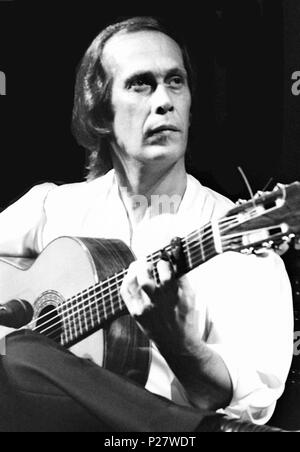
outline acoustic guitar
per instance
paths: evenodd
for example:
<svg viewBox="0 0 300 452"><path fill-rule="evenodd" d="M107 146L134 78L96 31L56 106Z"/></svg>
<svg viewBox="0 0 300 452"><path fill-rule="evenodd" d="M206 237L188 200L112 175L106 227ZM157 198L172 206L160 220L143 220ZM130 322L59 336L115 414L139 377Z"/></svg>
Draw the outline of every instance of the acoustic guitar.
<svg viewBox="0 0 300 452"><path fill-rule="evenodd" d="M34 317L27 327L56 341L79 356L91 358L98 364L131 377L142 384L146 381L149 362L149 352L148 341L129 315L119 290L129 265L135 258L130 249L121 240L77 237L59 237L49 244L34 262L28 262L22 265L5 257L0 258L0 299L2 303L17 298L29 301L34 308ZM292 239L300 230L300 182L295 182L289 185L278 185L272 192L262 193L230 210L225 217L210 223L184 237L174 239L162 249L148 256L147 260L153 264L154 278L159 282L156 265L164 252L173 261L177 278L217 255L229 251L248 253L258 252L265 248L272 248ZM0 337L4 337L12 330L2 327L0 331Z"/></svg>

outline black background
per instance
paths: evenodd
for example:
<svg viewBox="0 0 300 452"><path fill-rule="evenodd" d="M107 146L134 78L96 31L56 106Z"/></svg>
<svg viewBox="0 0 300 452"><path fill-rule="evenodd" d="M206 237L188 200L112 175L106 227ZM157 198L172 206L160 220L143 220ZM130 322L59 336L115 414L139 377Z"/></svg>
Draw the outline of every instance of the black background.
<svg viewBox="0 0 300 452"><path fill-rule="evenodd" d="M135 6L132 2L125 6L109 2L90 1L64 2L38 2L24 1L0 2L0 70L6 73L8 95L0 97L0 146L1 150L0 205L3 208L35 184L42 181L72 182L84 179L85 152L77 144L71 134L70 127L76 67L89 44L102 28L111 21L130 15L156 15L175 28L181 31L191 49L198 71L198 92L195 98L194 125L191 137L192 157L190 171L204 183L235 200L239 197L250 198L237 166L242 166L254 191L261 189L273 178L270 188L277 182L291 182L298 178L299 158L285 137L284 121L286 102L285 90L291 85L286 61L290 55L286 45L284 9L292 6L294 0L246 0L200 1L196 7L170 2L152 2L148 8Z"/></svg>

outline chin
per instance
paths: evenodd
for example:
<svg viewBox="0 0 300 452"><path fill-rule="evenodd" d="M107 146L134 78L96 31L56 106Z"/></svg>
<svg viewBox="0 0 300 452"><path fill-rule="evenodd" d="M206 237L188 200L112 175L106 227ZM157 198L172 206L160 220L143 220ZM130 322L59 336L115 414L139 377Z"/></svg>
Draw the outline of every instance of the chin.
<svg viewBox="0 0 300 452"><path fill-rule="evenodd" d="M153 145L147 149L145 155L146 157L147 155L147 160L158 161L170 161L175 162L183 158L185 154L186 153L177 147L179 146L169 146Z"/></svg>

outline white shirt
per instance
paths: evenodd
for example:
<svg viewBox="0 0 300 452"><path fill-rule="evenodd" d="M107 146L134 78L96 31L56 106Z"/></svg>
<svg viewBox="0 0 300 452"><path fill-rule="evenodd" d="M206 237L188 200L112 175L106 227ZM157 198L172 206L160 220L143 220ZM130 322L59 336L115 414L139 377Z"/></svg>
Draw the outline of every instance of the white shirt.
<svg viewBox="0 0 300 452"><path fill-rule="evenodd" d="M233 386L233 398L226 410L227 414L257 423L266 423L274 411L276 401L283 392L293 353L293 315L291 287L283 262L277 254L271 253L266 257L248 256L232 252L228 252L217 256L189 273L188 277L195 292L199 314L199 327L203 340L223 358L231 377ZM143 257L167 245L174 236L183 237L211 221L224 215L233 205L228 199L201 184L189 174L186 191L176 214L165 214L151 219L147 215L133 231L120 195L114 172L112 170L104 176L91 181L57 186L51 183L42 184L34 187L24 196L0 214L0 255L28 257L33 254L38 254L53 240L64 235L89 237L118 238L130 246L137 258ZM158 351L153 347L149 376L146 386L148 390L184 405L189 404L184 390Z"/></svg>

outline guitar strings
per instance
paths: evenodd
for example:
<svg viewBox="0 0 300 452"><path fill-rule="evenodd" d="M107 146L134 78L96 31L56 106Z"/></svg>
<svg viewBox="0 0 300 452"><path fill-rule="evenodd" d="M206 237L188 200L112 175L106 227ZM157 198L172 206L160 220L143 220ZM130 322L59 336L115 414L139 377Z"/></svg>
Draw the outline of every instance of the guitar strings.
<svg viewBox="0 0 300 452"><path fill-rule="evenodd" d="M94 295L89 299L93 302L89 304L89 307L85 306L75 312L71 313L65 320L73 320L73 322L77 322L79 313L89 308L88 309L90 313L90 318L85 320L89 323L85 326L87 332L92 328L96 326L99 330L101 325L95 325L95 322L93 318L95 311L95 309L98 310L98 314L102 315L104 311L98 303L99 300ZM67 333L69 333L70 339L72 341L74 336L75 341L78 337L77 325L73 323L74 333L71 328L64 333L68 341ZM113 302L106 308L106 314L114 314L115 312L114 305L115 307L115 303L113 300L109 300ZM110 296L115 295L119 289L119 285L111 291ZM55 339L59 339L61 336L60 331L60 327L52 333L60 332ZM105 299L105 295L102 294L102 300ZM82 325L80 325L80 329L83 330ZM122 280L117 283L121 284ZM40 333L45 333L46 329L44 331ZM125 303L123 302L125 307ZM61 324L61 322L58 323Z"/></svg>
<svg viewBox="0 0 300 452"><path fill-rule="evenodd" d="M204 230L210 225L208 224L201 229L195 231L190 234L185 238L181 239L183 248L187 249L188 254L192 260L193 256L193 248L199 249L198 243L194 243L194 245L189 245L189 241L192 237L196 238L197 236L201 236L200 246L204 255L204 249L205 243L214 235L209 232ZM227 223L227 230L231 229L234 224L238 224L241 223L237 220L237 216L232 216L234 221L230 221L230 217L226 217L218 222L219 226ZM89 294L92 289L94 293L93 298L97 295L96 292L96 284L92 288L88 288L80 294L82 298L84 292L88 297L77 305L77 316L80 312L78 308L80 304L86 303L89 299ZM107 284L109 280L115 279L122 276L122 273L125 274L127 270L115 275L100 283L99 287L104 284ZM69 317L65 317L64 321L65 320L75 317L74 306L69 307L64 312L73 311ZM155 259L161 255L160 251L157 252L148 257L148 260L154 263ZM94 322L93 315L92 306L89 305L88 307L91 311L91 315L92 327ZM110 296L114 294L115 290L112 285L112 287L108 287ZM224 244L230 237L234 237L233 234L225 237ZM72 297L75 302L78 297L78 294ZM52 319L39 326L39 328L53 320ZM65 304L69 304L73 299L69 299ZM245 234L241 233L239 235L235 235L236 237L241 236L241 237ZM212 244L209 249L215 248L213 244ZM117 283L118 287L116 288L119 289L120 280ZM80 310L85 310L87 306L85 306ZM223 227L224 228L219 231L222 232L226 229ZM203 238L206 234L207 236L204 241ZM114 313L114 305L111 312ZM45 317L49 315L49 313L41 317ZM106 294L101 294L105 298ZM97 304L97 299L93 302ZM100 315L99 310L96 314ZM80 324L80 328L82 331L82 327ZM206 248L206 254L207 252L207 246ZM54 327L51 325L51 329ZM204 232L201 234L202 230ZM102 287L100 291L104 288ZM196 263L193 265L197 265ZM105 308L104 311L105 315ZM200 261L201 264L201 258Z"/></svg>
<svg viewBox="0 0 300 452"><path fill-rule="evenodd" d="M75 306L73 305L64 310L62 309L60 314L56 315L56 316L40 325L33 330L44 328L43 327L51 322L56 318L60 319L57 323L49 325L48 327L43 330L39 331L41 334L45 334L48 330L52 330L53 335L56 331L61 331L61 325L62 321L67 324L69 319L70 320L76 321L76 317L81 313L88 310L92 310L94 315L95 311L93 306L93 304L101 317L105 311L101 307L101 305L99 305L97 296L100 295L102 300L109 299L113 302L109 307L110 309L113 304L110 314L114 312L116 307L119 302L117 304L110 298L119 293L119 288L123 280L122 275L118 274L119 281L115 281L114 285L111 287L109 291L105 287L101 294L101 289L97 291L93 289L94 292L91 296L87 293L85 298ZM69 332L72 339L73 333L70 328ZM124 301L122 308L126 308ZM52 329L56 326L59 327L55 330ZM61 320L61 314L64 314L63 318ZM120 272L124 274L127 272L126 271ZM63 305L70 304L66 302ZM93 316L90 316L93 322ZM91 300L93 302L88 304ZM47 316L50 314L48 312Z"/></svg>
<svg viewBox="0 0 300 452"><path fill-rule="evenodd" d="M100 286L108 283L112 280L119 276L115 274L106 280L86 289L79 294L77 294L67 300L64 304L68 304L75 300L80 296L84 296L85 292L87 295L91 289L95 290L96 286ZM191 238L195 238L201 234L201 230L203 231L210 225L206 225L201 229L190 233L187 237L182 239L183 244L183 248L187 248L189 253L193 248L188 249L188 242ZM201 245L203 246L209 240L214 236L209 231L204 231L201 237L202 238ZM150 256L148 256L148 260L153 262L157 258L161 256L161 251L158 251ZM230 217L227 217L219 221L220 225L223 223L227 223L230 221ZM39 320L40 320L49 316L49 311L48 313L40 317ZM34 326L35 322L36 321L32 321L27 327ZM120 273L120 277L125 272L128 270L124 270ZM46 324L52 321L52 319L44 323ZM40 324L39 328L43 327L44 324ZM208 235L204 240L203 237L208 234ZM71 310L74 309L73 306L69 309ZM236 216L231 218L236 219Z"/></svg>
<svg viewBox="0 0 300 452"><path fill-rule="evenodd" d="M75 322L81 318L78 319L80 312L89 310L88 311L91 322L89 320L86 314L85 319L85 327L87 331L90 327L90 323L93 328L95 325L100 326L101 320L99 323L98 317L104 314L104 318L107 319L107 314L115 314L116 309L116 304L111 298L111 297L115 295L115 291L118 290L119 292L119 286L122 281L119 275L118 287L110 290L110 301L114 303L107 308L102 310L99 310L97 295L96 289L93 289L93 293L92 297L88 294L82 302L80 303L84 305L81 310L78 303L77 307L77 311L75 310L76 306L72 306L66 310L65 308L65 313L70 312L70 315L63 318L65 325L65 335L68 341L67 333L68 331L72 341L73 337L72 325L71 320ZM40 332L45 334L48 329L52 329L52 334L57 331L52 328L58 324L54 324ZM78 336L78 333L76 324L72 323L75 330L74 335L75 340ZM59 327L58 328L61 333L61 315L56 316L60 319L58 323ZM83 334L83 328L82 323L78 322L80 328L80 333ZM103 291L102 296L102 300L106 298L107 293ZM95 310L97 315L97 320L94 320ZM95 309L93 308L93 304L95 305ZM121 308L125 307L125 303ZM89 301L94 300L93 303ZM199 262L201 264L201 258ZM51 319L48 323L54 319ZM87 306L87 301L89 304ZM43 326L42 324L40 328Z"/></svg>
<svg viewBox="0 0 300 452"><path fill-rule="evenodd" d="M197 230L187 236L186 238L182 239L183 244L183 248L187 248L187 250L192 260L194 256L192 252L195 247L199 248L198 242L193 245L189 245L188 241L193 237L201 235L201 230ZM88 295L92 289L94 293L93 295L94 299L97 294L96 291L96 284L90 288L87 289L80 294L81 298L84 294ZM229 223L229 228L227 224L227 229L231 228L234 222L235 221L230 221L229 217L222 219L219 223L220 225ZM66 314L69 311L73 311L69 317L65 317L64 320L67 320L72 317L75 317L74 307L73 305L64 310ZM203 246L208 239L214 235L209 233L211 231L205 231L201 238L208 234L206 240L202 240L202 244L200 240L202 247L203 252L204 250ZM116 279L117 277L121 278L120 277L127 272L125 271L113 276L102 283L102 286L105 282L107 284L109 280ZM160 250L149 257L149 260L152 260L153 263L156 257L160 257ZM37 327L40 328L53 321L53 318L42 324ZM110 293L114 295L114 290L113 286L108 288ZM71 303L72 299L68 299L63 305L67 305ZM75 302L78 297L78 294L72 297ZM89 297L81 302L82 304L86 303L89 299ZM93 314L91 314L92 324L95 323L93 318ZM78 308L80 303L77 306L77 316L80 312ZM202 231L209 226L210 225L205 225ZM45 314L47 315L41 317L40 319L44 317L48 317L49 313ZM104 297L107 295L103 292L102 295ZM51 330L56 325L51 325ZM224 227L219 231L224 231L225 229ZM113 305L112 313L114 313L114 307ZM120 280L117 283L119 288ZM210 249L214 247L213 244L210 247ZM84 305L83 310L87 309ZM235 220L236 220L236 217L231 217ZM90 309L93 307L89 306L87 307ZM82 331L82 327L80 324L80 328ZM207 246L206 248L206 254L207 252ZM57 317L61 317L59 314ZM36 322L32 322L33 325Z"/></svg>
<svg viewBox="0 0 300 452"><path fill-rule="evenodd" d="M201 235L201 245L205 245L205 243L213 237L212 231L207 231L200 233L209 226L209 224L200 229L195 231L191 233L186 237L182 239L183 244L182 245L184 249L188 249L189 243L188 243L191 239L196 238ZM71 301L76 299L79 295L83 295L88 292L93 288L94 288L98 285L104 284L108 284L110 281L116 277L116 273L114 275L99 283L84 290L79 294L77 294L69 298L67 301ZM160 250L147 257L148 261L152 261L157 258L161 256L161 252ZM232 217L227 217L219 221L221 226L224 221L224 223L228 222L232 218L237 218L234 216ZM46 314L38 319L40 320L44 317L49 316ZM124 271L128 271L125 268L121 273ZM170 247L169 244L166 248Z"/></svg>
<svg viewBox="0 0 300 452"><path fill-rule="evenodd" d="M67 305L67 309L61 311L65 314L71 312L69 317L65 316L63 320L70 320L73 316L75 319L76 313L74 310L77 307L77 316L80 312L79 308L80 304L86 304L81 310L86 310L87 306L86 306L87 301L90 299L89 294L93 289L93 299L97 295L96 286L92 286L92 287L85 290L85 295L87 295L86 299L84 299L76 306L72 305L73 306L69 307L68 306L72 300L72 299L67 300L63 305ZM107 284L108 280L119 278L125 274L127 270L113 276L99 285L100 289L99 293L104 289L100 287L103 283ZM53 321L54 317L43 324L39 325L37 329L40 329L49 323ZM160 252L156 252L150 257L153 261L156 257L160 257ZM109 287L108 288L112 296L114 294L115 290L113 286ZM41 333L45 333L49 329L53 329L54 325L53 324L45 330L41 331ZM198 231L195 233L190 233L189 237L195 236L200 233ZM182 246L186 247L188 244L188 238L183 240L187 243ZM198 249L198 244L194 244L190 249L191 251L196 246ZM103 291L102 295L103 299L108 294ZM77 296L72 297L75 302L78 297L78 294ZM190 253L192 259L195 253ZM80 295L81 299L84 294L83 291ZM41 317L48 317L49 311L46 315ZM61 319L61 314L56 316ZM117 281L118 289L120 281ZM94 320L91 314L92 319L92 323L94 323ZM112 313L114 313L114 307L113 305ZM58 321L59 325L61 325L61 321ZM88 309L91 309L91 306L88 306ZM82 327L80 324L80 328L82 331ZM213 248L213 245L209 248ZM206 254L207 252L207 246L206 248ZM229 219L224 219L227 220Z"/></svg>
<svg viewBox="0 0 300 452"><path fill-rule="evenodd" d="M98 300L96 297L99 293L96 292L95 288L93 288L94 293L93 293L92 297L88 297L77 305L77 311L73 311L76 307L72 306L64 312L72 311L69 316L64 317L63 320L66 321L73 319L73 321L76 321L76 317L81 313L79 312L88 309L90 312L90 316L92 327L94 326L93 324L97 323L94 319L94 315L93 304L96 304ZM117 282L117 287L110 288L109 293L110 297L115 294L116 290L119 290L119 286L122 281L120 273L117 277L121 280ZM97 314L97 317L106 312L105 310L97 311L97 306L95 306ZM112 309L110 314L114 314L116 305L115 306L113 301ZM45 333L48 329L52 329L57 324L51 326L45 330L41 331L41 333ZM107 293L102 292L102 299L105 299ZM94 301L87 306L86 304L90 299ZM85 304L82 309L78 309L80 304ZM71 329L70 331L71 341L72 339L73 333ZM78 336L77 330L74 335L75 337ZM80 323L80 330L84 329ZM59 325L61 325L61 321L59 321ZM41 328L44 324L38 327ZM53 322L53 319L49 320ZM87 319L85 319L86 324ZM116 286L116 282L114 285ZM125 305L124 303L124 307L126 307ZM89 324L88 330L90 326ZM201 258L200 261L201 264ZM159 257L159 252L158 255ZM59 317L61 316L56 316Z"/></svg>
<svg viewBox="0 0 300 452"><path fill-rule="evenodd" d="M99 325L95 325L94 316L95 311L93 305L95 305L96 311L98 309L98 316L102 315L105 310L99 310L98 300L95 293L93 296L88 299L84 300L81 304L91 300L93 301L88 306L84 306L79 310L77 306L77 312L73 312L67 317L63 319L65 321L73 319L74 323L78 318L76 319L80 313L88 308L90 312L90 319L85 319L86 326L85 327L88 332L92 326L92 328L96 326L98 329ZM113 300L109 300L113 302L106 310L106 314L108 313L114 315L115 311L114 307L116 306ZM74 335L72 330L73 329L69 329L70 340L72 341L74 336L74 339L77 339L78 333L76 330L76 324L73 324L75 330ZM119 285L121 284L122 280L118 281L118 287L115 286L110 292L110 297L116 293L119 289ZM102 301L108 295L102 293ZM68 342L67 332L64 332L65 335ZM82 332L83 328L80 323L80 329ZM57 339L62 336L60 334L55 338ZM74 306L66 311L74 309ZM56 324L49 327L52 329ZM48 328L46 329L40 333L44 333ZM53 333L57 332L58 330L55 330ZM243 233L238 235L243 236ZM124 301L124 308L126 307ZM62 324L60 320L59 325ZM59 332L61 328L59 326ZM110 311L109 307L111 309L111 313ZM201 258L200 261L201 264Z"/></svg>
<svg viewBox="0 0 300 452"><path fill-rule="evenodd" d="M205 247L206 242L213 237L211 230L205 231L210 225L209 223L202 228L195 231L191 233L186 237L182 239L182 247L187 250L188 256L193 260L193 248L197 247L198 249L198 244L190 245L189 242L192 239L198 237L200 238L200 247L204 255L204 248L207 255L207 246ZM79 294L75 295L66 301L63 305L69 305L72 301L76 301L78 297L83 297L84 295L88 295L91 290L95 291L97 286L100 287L100 291L102 290L101 285L108 284L112 280L118 277L125 275L127 269L118 274L112 276L106 280L99 283L91 287L86 289ZM226 217L218 221L218 226L226 225L227 229L231 229L234 225L239 224L238 217L235 215ZM162 251L157 251L157 252L148 257L148 261L155 263L156 258L160 257ZM51 319L37 327L40 328L49 323L54 319ZM65 312L74 310L74 306L69 307ZM40 319L48 317L49 313L48 313L38 319ZM111 287L108 287L109 291L114 290L112 285ZM220 228L220 232L224 232L225 228ZM211 244L209 249L214 248L214 244ZM35 324L35 321L28 325L29 326ZM84 300L80 303L86 303L87 300ZM72 317L74 314L72 312Z"/></svg>

